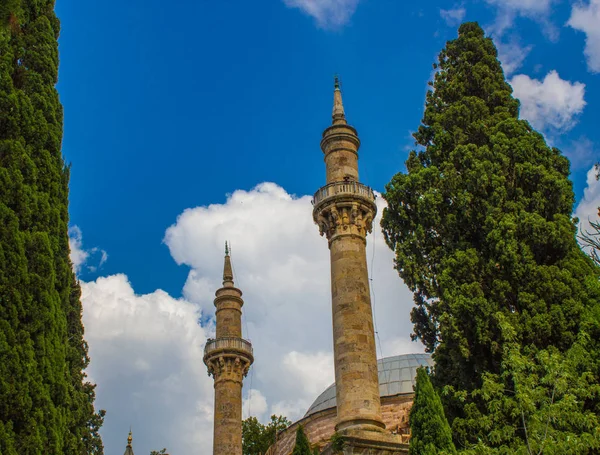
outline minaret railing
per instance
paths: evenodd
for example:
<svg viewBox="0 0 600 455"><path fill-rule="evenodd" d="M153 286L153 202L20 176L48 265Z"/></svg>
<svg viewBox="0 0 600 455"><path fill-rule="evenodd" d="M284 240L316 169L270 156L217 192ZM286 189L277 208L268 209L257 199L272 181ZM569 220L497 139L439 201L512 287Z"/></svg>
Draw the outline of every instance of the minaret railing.
<svg viewBox="0 0 600 455"><path fill-rule="evenodd" d="M314 195L312 201L313 205L317 205L324 200L330 197L341 195L357 195L372 201L375 201L375 194L371 188L357 181L344 181L340 182L334 182L320 188Z"/></svg>
<svg viewBox="0 0 600 455"><path fill-rule="evenodd" d="M221 338L207 340L204 353L206 357L207 356L216 351L225 350L231 350L243 352L253 354L253 349L251 343L241 338L233 337L219 337Z"/></svg>

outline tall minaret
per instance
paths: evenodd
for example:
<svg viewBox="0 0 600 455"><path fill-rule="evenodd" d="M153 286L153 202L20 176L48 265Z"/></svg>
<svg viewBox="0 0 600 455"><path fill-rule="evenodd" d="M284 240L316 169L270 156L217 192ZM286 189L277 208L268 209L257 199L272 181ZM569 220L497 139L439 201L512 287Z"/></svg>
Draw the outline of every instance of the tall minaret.
<svg viewBox="0 0 600 455"><path fill-rule="evenodd" d="M323 132L321 148L325 155L327 185L319 189L313 197L313 219L320 229L320 234L327 236L330 252L333 322L334 357L337 407L336 431L353 430L380 430L385 427L382 421L381 413L376 352L366 255L366 234L372 230L372 223L376 213L375 196L372 189L358 182L358 151L360 143L356 130L346 122L339 82L337 76L335 80L332 125Z"/></svg>
<svg viewBox="0 0 600 455"><path fill-rule="evenodd" d="M234 286L231 262L228 247L226 242L223 281L223 287L217 290L214 302L216 309L216 338L208 340L205 347L204 362L207 366L209 375L213 375L215 392L214 415L214 432L213 455L242 455L242 382L253 362L253 352L251 343L242 338L241 309L243 305L242 292Z"/></svg>

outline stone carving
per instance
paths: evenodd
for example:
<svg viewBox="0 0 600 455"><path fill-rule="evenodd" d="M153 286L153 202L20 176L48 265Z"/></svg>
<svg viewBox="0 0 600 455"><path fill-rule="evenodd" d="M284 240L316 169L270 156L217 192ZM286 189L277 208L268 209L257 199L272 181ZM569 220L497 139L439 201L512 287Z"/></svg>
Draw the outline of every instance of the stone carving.
<svg viewBox="0 0 600 455"><path fill-rule="evenodd" d="M368 204L362 200L348 201L347 198L335 198L321 205L315 209L315 220L321 235L325 235L330 242L335 236L344 235L356 235L365 238L368 233L372 232L373 220L375 213L374 203Z"/></svg>
<svg viewBox="0 0 600 455"><path fill-rule="evenodd" d="M247 376L251 363L249 359L239 356L219 355L206 360L209 376L212 376L216 382L227 380L233 381L241 383L243 378Z"/></svg>

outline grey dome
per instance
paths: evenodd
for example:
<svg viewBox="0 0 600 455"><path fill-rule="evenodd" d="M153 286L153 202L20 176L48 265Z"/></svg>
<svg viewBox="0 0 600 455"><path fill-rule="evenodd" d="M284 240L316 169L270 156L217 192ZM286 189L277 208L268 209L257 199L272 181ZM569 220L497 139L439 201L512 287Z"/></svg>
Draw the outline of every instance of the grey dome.
<svg viewBox="0 0 600 455"><path fill-rule="evenodd" d="M430 354L421 353L419 354L408 354L390 357L378 360L379 387L381 397L390 396L407 393L412 393L416 375L417 367L424 366L432 368L434 364ZM336 387L334 382L322 393L317 398L309 408L304 417L336 406Z"/></svg>

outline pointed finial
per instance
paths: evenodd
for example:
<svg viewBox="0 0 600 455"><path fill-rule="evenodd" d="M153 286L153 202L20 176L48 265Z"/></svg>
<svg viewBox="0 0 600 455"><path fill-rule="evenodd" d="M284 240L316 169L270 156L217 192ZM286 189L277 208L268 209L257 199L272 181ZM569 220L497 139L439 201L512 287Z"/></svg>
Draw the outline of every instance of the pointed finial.
<svg viewBox="0 0 600 455"><path fill-rule="evenodd" d="M226 242L225 249L225 259L224 263L223 282L223 286L233 286L233 275L231 262L229 246L228 242Z"/></svg>
<svg viewBox="0 0 600 455"><path fill-rule="evenodd" d="M132 443L132 435L131 426L130 429L129 434L127 440L128 444L127 447L131 447Z"/></svg>
<svg viewBox="0 0 600 455"><path fill-rule="evenodd" d="M333 124L346 124L346 122L340 87L339 76L336 74L334 77L334 102L332 116Z"/></svg>

